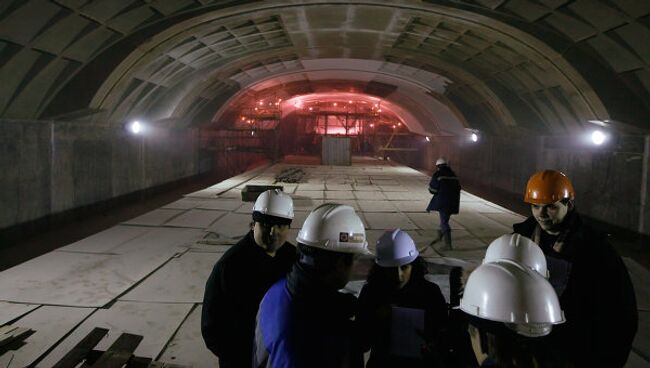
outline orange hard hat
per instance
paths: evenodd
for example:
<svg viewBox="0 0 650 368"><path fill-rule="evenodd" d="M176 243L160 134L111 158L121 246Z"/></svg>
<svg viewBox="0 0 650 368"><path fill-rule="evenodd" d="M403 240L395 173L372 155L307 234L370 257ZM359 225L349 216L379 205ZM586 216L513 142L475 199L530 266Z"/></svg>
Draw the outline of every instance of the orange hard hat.
<svg viewBox="0 0 650 368"><path fill-rule="evenodd" d="M536 173L530 177L527 184L524 202L539 205L554 203L563 199L569 199L573 200L575 197L575 191L571 182L565 174L556 170L544 170Z"/></svg>

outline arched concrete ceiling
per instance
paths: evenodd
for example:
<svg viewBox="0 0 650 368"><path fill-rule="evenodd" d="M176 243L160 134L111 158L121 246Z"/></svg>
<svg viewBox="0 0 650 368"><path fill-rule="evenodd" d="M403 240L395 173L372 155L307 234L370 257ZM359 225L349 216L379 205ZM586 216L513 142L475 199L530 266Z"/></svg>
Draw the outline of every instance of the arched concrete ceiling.
<svg viewBox="0 0 650 368"><path fill-rule="evenodd" d="M645 129L650 119L650 49L647 42L650 31L650 2L629 0L502 0L318 2L295 1L234 2L202 0L14 0L0 3L0 117L31 119L58 116L72 118L95 113L94 118L119 121L135 115L154 115L184 124L205 121L243 88L301 71L309 82L317 69L308 65L320 59L365 60L374 66L374 80L418 79L423 70L446 81L443 91L434 86L425 94L462 112L472 127L492 131L504 126L514 125L539 132L565 132L580 128L589 119L614 119Z"/></svg>

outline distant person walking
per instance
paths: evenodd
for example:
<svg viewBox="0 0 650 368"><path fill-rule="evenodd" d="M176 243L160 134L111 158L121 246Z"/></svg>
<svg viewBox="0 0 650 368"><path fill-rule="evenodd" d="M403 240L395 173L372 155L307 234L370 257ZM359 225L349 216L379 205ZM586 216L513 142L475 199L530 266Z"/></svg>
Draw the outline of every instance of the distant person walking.
<svg viewBox="0 0 650 368"><path fill-rule="evenodd" d="M459 214L460 192L461 188L458 177L450 167L447 159L441 156L436 162L437 171L433 175L429 184L429 191L433 196L426 209L427 212L434 211L438 211L440 219L440 228L438 231L438 238L432 241L430 246L444 239L444 247L441 249L452 250L451 230L449 225L449 221L452 214Z"/></svg>

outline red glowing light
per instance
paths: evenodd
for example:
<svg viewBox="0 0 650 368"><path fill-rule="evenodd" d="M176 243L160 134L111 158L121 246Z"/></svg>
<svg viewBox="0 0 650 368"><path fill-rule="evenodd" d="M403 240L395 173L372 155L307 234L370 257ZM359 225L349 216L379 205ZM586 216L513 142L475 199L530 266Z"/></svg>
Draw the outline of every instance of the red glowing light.
<svg viewBox="0 0 650 368"><path fill-rule="evenodd" d="M352 101L350 100L347 102L350 104L352 104Z"/></svg>
<svg viewBox="0 0 650 368"><path fill-rule="evenodd" d="M333 106L337 106L337 103L335 102L334 101Z"/></svg>
<svg viewBox="0 0 650 368"><path fill-rule="evenodd" d="M241 118L242 121L246 120L246 119L243 115Z"/></svg>
<svg viewBox="0 0 650 368"><path fill-rule="evenodd" d="M377 112L381 112L383 110L379 109L378 108Z"/></svg>
<svg viewBox="0 0 650 368"><path fill-rule="evenodd" d="M401 122L396 125L400 126L403 125L401 123Z"/></svg>
<svg viewBox="0 0 650 368"><path fill-rule="evenodd" d="M371 123L370 126L372 128L374 128L375 125Z"/></svg>
<svg viewBox="0 0 650 368"><path fill-rule="evenodd" d="M394 130L396 127L396 125L391 126L393 127Z"/></svg>
<svg viewBox="0 0 650 368"><path fill-rule="evenodd" d="M309 107L309 111L312 111L314 109L311 107Z"/></svg>

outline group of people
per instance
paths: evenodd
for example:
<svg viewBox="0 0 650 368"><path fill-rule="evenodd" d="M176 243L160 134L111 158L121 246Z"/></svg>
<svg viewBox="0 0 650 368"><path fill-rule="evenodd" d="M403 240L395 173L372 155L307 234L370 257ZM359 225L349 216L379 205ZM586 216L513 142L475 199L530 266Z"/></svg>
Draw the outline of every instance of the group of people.
<svg viewBox="0 0 650 368"><path fill-rule="evenodd" d="M219 259L207 281L203 305L201 329L206 345L218 357L221 368L268 367L477 367L622 367L626 362L637 327L636 302L631 282L625 266L606 238L586 225L575 210L575 192L568 178L560 171L547 170L534 174L526 186L525 201L531 205L532 216L513 227L514 233L502 236L491 243L482 262L458 288L461 295L451 295L448 304L437 284L426 279L427 267L409 233L399 229L388 230L377 240L374 263L358 298L342 290L350 280L355 260L360 256L370 256L363 223L353 208L348 205L329 203L318 206L309 213L296 238L297 247L287 241L288 229L294 217L292 197L278 190L265 191L257 199L253 208L251 231ZM440 159L428 190L435 195L426 210L440 211L441 230L436 241L443 240L446 248L451 248L450 216L457 212L461 185L445 159ZM364 353L369 352L369 358L364 363Z"/></svg>

